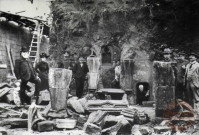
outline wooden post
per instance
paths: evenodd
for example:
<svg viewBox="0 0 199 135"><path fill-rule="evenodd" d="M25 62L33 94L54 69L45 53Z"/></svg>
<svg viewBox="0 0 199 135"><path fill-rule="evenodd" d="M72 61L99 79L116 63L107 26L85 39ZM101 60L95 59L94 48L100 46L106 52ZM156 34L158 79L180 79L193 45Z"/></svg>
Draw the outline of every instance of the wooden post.
<svg viewBox="0 0 199 135"><path fill-rule="evenodd" d="M10 49L10 45L6 45L6 48L9 59L10 63L11 71L13 76L15 76L14 71L14 67L13 62L11 58Z"/></svg>
<svg viewBox="0 0 199 135"><path fill-rule="evenodd" d="M57 110L59 110L66 109L67 105L67 99L69 90L69 86L72 78L72 71L67 69L57 68L50 68L49 73L49 84L51 99L51 103L52 109Z"/></svg>
<svg viewBox="0 0 199 135"><path fill-rule="evenodd" d="M163 114L168 104L175 101L175 76L174 71L175 73L174 67L175 63L174 62L170 62L154 61L153 66L154 71L153 80L153 90L155 95L156 111L156 116L161 117L163 117L164 114Z"/></svg>

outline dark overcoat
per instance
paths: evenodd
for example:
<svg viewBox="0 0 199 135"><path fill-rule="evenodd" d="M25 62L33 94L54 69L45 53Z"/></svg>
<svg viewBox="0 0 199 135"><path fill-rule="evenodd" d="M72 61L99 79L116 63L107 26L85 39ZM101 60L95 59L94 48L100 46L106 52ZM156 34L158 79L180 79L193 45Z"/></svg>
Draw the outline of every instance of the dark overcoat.
<svg viewBox="0 0 199 135"><path fill-rule="evenodd" d="M77 63L77 65L76 63L73 69L74 77L77 78L85 78L85 77L89 70L88 71L88 67L84 62L82 68L80 64L81 63Z"/></svg>
<svg viewBox="0 0 199 135"><path fill-rule="evenodd" d="M15 65L14 70L16 78L19 79L24 80L22 81L27 81L31 79L36 79L36 73L30 60L21 58L22 59L18 59L15 61Z"/></svg>

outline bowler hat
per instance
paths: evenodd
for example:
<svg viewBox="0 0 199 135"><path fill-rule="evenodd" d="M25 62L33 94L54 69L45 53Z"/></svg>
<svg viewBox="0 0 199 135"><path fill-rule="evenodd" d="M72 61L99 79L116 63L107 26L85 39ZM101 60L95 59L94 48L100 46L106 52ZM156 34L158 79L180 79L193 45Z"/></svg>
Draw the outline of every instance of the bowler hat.
<svg viewBox="0 0 199 135"><path fill-rule="evenodd" d="M40 58L45 58L43 57L47 58L50 56L48 55L44 52L40 54Z"/></svg>
<svg viewBox="0 0 199 135"><path fill-rule="evenodd" d="M196 57L197 58L199 58L199 55L195 53L189 53L188 56L191 56L192 55Z"/></svg>
<svg viewBox="0 0 199 135"><path fill-rule="evenodd" d="M29 52L28 48L26 46L22 46L20 53L21 52Z"/></svg>

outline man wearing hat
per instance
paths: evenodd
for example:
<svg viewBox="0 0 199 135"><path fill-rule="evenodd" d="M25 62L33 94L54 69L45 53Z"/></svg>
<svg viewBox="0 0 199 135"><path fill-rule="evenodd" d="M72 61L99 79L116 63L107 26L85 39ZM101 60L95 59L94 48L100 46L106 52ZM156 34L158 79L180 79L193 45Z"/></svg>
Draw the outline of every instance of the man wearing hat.
<svg viewBox="0 0 199 135"><path fill-rule="evenodd" d="M87 74L89 70L88 71L88 67L87 64L83 61L85 61L83 57L80 57L79 60L79 62L75 64L74 69L73 67L74 76L76 84L76 96L79 98L81 98L83 95L84 84L86 77Z"/></svg>
<svg viewBox="0 0 199 135"><path fill-rule="evenodd" d="M194 53L190 53L189 56L189 64L187 64L185 74L185 81L187 92L187 99L188 97L187 101L189 104L193 106L194 104L193 99L194 97L195 103L198 103L199 101L199 63L196 61L198 57L198 55Z"/></svg>
<svg viewBox="0 0 199 135"><path fill-rule="evenodd" d="M27 83L30 82L34 83L35 85L34 99L35 97L37 102L39 94L40 88L40 80L36 73L30 60L29 59L29 50L24 46L23 45L20 52L21 58L16 60L15 63L14 71L17 79L18 80L21 82L20 88L20 92L19 93L22 104L29 104L30 102L30 98L26 95L25 91L27 88Z"/></svg>
<svg viewBox="0 0 199 135"><path fill-rule="evenodd" d="M172 61L172 57L171 59L172 55L172 52L170 48L165 48L163 52L163 59L165 62L169 62Z"/></svg>
<svg viewBox="0 0 199 135"><path fill-rule="evenodd" d="M50 57L45 53L44 52L40 54L40 57L41 61L36 64L35 69L39 76L39 77L41 80L40 90L45 90L45 89L49 90L48 76L49 72L49 67L47 62L47 58Z"/></svg>
<svg viewBox="0 0 199 135"><path fill-rule="evenodd" d="M186 91L184 82L185 76L185 68L188 63L188 60L185 59L185 53L183 52L179 52L177 57L176 60L177 63L175 67L176 69L176 92L175 94L177 99L181 99L184 100L186 96Z"/></svg>

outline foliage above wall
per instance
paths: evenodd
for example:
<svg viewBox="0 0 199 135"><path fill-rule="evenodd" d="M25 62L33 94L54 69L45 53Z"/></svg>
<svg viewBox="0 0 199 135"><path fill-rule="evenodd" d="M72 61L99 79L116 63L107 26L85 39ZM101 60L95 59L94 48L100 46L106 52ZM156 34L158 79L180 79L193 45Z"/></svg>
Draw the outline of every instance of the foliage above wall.
<svg viewBox="0 0 199 135"><path fill-rule="evenodd" d="M82 56L85 50L84 47L91 47L95 48L96 54L100 53L100 46L108 46L112 45L117 46L122 50L128 50L132 48L137 49L142 49L146 50L150 49L161 49L163 43L171 47L187 51L192 50L196 50L199 40L198 24L199 18L199 3L195 0L123 0L96 0L98 1L91 0L87 1L77 0L72 0L69 2L64 1L62 2L56 1L52 3L53 25L51 35L52 53L57 54L54 56L60 56L66 52L70 55L77 53Z"/></svg>

